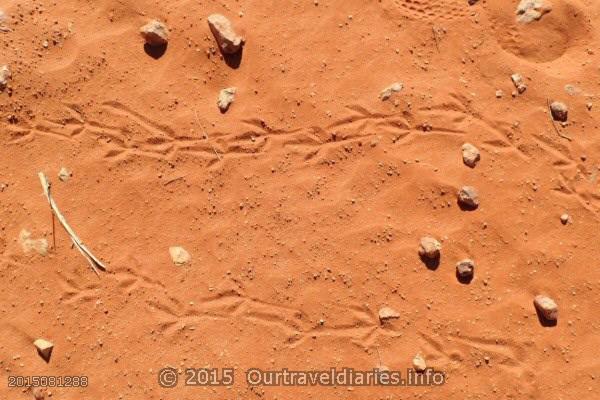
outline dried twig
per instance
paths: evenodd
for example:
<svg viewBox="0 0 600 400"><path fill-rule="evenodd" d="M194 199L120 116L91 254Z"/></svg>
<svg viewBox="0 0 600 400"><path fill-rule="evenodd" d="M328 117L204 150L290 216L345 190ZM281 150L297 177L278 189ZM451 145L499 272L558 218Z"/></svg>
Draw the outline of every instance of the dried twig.
<svg viewBox="0 0 600 400"><path fill-rule="evenodd" d="M557 127L553 118L552 113L550 102L549 98L548 100L547 98L547 106L549 114L550 119L553 127L558 136L565 139L569 141L572 141L572 138L561 133L559 129Z"/></svg>
<svg viewBox="0 0 600 400"><path fill-rule="evenodd" d="M74 245L87 260L95 273L99 275L98 269L105 271L106 269L105 265L97 258L92 254L90 250L86 247L67 222L64 216L63 216L51 195L50 190L51 185L44 173L40 171L39 177L46 197L50 205L52 211L72 240Z"/></svg>
<svg viewBox="0 0 600 400"><path fill-rule="evenodd" d="M205 131L204 136L205 134L205 138L211 147L215 154L219 160L223 160L222 159L220 155L217 151L215 147L213 146L207 133ZM201 124L196 111L194 108L193 112L194 111L195 118L199 126L201 126Z"/></svg>
<svg viewBox="0 0 600 400"><path fill-rule="evenodd" d="M438 36L437 33L436 28L437 27L433 26L432 27L433 36L436 48L439 54L439 48Z"/></svg>

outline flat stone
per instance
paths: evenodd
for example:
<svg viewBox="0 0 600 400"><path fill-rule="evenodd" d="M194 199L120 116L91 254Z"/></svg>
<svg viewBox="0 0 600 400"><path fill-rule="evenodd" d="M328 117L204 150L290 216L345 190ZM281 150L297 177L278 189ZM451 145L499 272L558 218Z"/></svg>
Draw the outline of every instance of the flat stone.
<svg viewBox="0 0 600 400"><path fill-rule="evenodd" d="M516 9L517 21L523 23L529 23L540 20L544 15L552 11L552 5L548 1L544 0L521 0Z"/></svg>
<svg viewBox="0 0 600 400"><path fill-rule="evenodd" d="M148 45L153 46L163 46L167 44L169 37L169 33L168 29L165 24L157 20L152 20L142 27L140 29L140 33Z"/></svg>
<svg viewBox="0 0 600 400"><path fill-rule="evenodd" d="M471 209L476 209L479 205L479 200L478 191L474 187L470 186L464 186L458 191L457 195L458 203L464 207Z"/></svg>
<svg viewBox="0 0 600 400"><path fill-rule="evenodd" d="M440 258L440 253L442 246L439 241L431 237L424 237L420 239L419 251L419 255L425 259L434 260Z"/></svg>
<svg viewBox="0 0 600 400"><path fill-rule="evenodd" d="M480 160L480 152L477 147L469 143L462 144L462 155L464 164L472 168L474 168Z"/></svg>
<svg viewBox="0 0 600 400"><path fill-rule="evenodd" d="M218 97L217 104L219 108L222 113L226 112L234 101L237 88L233 87L229 87L231 88L226 88L221 90Z"/></svg>
<svg viewBox="0 0 600 400"><path fill-rule="evenodd" d="M555 301L549 297L542 295L537 295L534 300L534 304L536 308L545 319L549 321L556 321L558 317L558 307Z"/></svg>
<svg viewBox="0 0 600 400"><path fill-rule="evenodd" d="M424 358L424 357L419 354L418 354L412 359L413 367L417 372L422 372L426 370L427 368L426 362Z"/></svg>
<svg viewBox="0 0 600 400"><path fill-rule="evenodd" d="M37 239L32 239L32 233L25 229L22 229L19 235L19 243L21 244L22 248L25 253L29 253L33 251L43 256L47 255L49 246L47 241L45 238Z"/></svg>
<svg viewBox="0 0 600 400"><path fill-rule="evenodd" d="M191 255L182 247L176 246L174 246L169 248L169 252L173 262L176 266L182 266L188 264L191 260Z"/></svg>
<svg viewBox="0 0 600 400"><path fill-rule="evenodd" d="M38 339L33 342L33 343L37 350L39 355L47 362L49 362L53 349L54 345L53 343L47 340L43 339Z"/></svg>
<svg viewBox="0 0 600 400"><path fill-rule="evenodd" d="M383 323L390 320L400 318L400 314L396 311L393 309L389 307L384 307L380 309L378 314L380 322Z"/></svg>
<svg viewBox="0 0 600 400"><path fill-rule="evenodd" d="M238 52L244 44L244 40L241 36L237 35L233 29L231 22L224 16L220 14L211 14L207 19L209 27L214 36L221 51L226 54L233 54Z"/></svg>
<svg viewBox="0 0 600 400"><path fill-rule="evenodd" d="M551 114L554 120L557 121L562 122L566 122L568 118L568 108L564 103L556 101L555 101L550 104L550 106Z"/></svg>
<svg viewBox="0 0 600 400"><path fill-rule="evenodd" d="M379 97L382 101L386 101L387 100L395 93L400 92L403 88L403 84L400 82L396 82L391 85L383 90L380 94Z"/></svg>

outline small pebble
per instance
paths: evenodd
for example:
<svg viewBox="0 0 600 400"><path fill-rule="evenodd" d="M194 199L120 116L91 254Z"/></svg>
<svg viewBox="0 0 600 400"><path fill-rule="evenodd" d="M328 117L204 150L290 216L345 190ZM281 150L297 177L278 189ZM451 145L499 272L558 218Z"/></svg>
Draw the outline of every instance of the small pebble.
<svg viewBox="0 0 600 400"><path fill-rule="evenodd" d="M565 225L569 222L570 218L571 217L567 214L562 214L560 218L562 224Z"/></svg>
<svg viewBox="0 0 600 400"><path fill-rule="evenodd" d="M63 166L59 172L58 176L61 181L64 182L68 181L71 177L72 176L72 172L65 167L64 168Z"/></svg>
<svg viewBox="0 0 600 400"><path fill-rule="evenodd" d="M425 259L434 260L440 258L440 253L442 246L439 241L431 237L424 237L420 239L419 251L419 255Z"/></svg>
<svg viewBox="0 0 600 400"><path fill-rule="evenodd" d="M478 191L474 187L470 186L464 186L458 191L457 196L458 202L460 205L469 209L477 209L480 203L479 200Z"/></svg>
<svg viewBox="0 0 600 400"><path fill-rule="evenodd" d="M176 266L182 266L190 263L191 259L191 257L189 253L182 247L176 246L174 246L169 248L169 252L173 262Z"/></svg>
<svg viewBox="0 0 600 400"><path fill-rule="evenodd" d="M234 32L231 22L224 16L220 14L211 14L207 19L210 29L214 36L221 51L226 54L233 54L238 52L242 47L245 40Z"/></svg>
<svg viewBox="0 0 600 400"><path fill-rule="evenodd" d="M0 91L3 91L8 85L9 81L12 76L11 72L8 66L4 65L0 67Z"/></svg>
<svg viewBox="0 0 600 400"><path fill-rule="evenodd" d="M400 318L400 314L398 312L393 309L389 307L384 307L379 310L378 316L379 314L379 319L382 324L387 321Z"/></svg>
<svg viewBox="0 0 600 400"><path fill-rule="evenodd" d="M524 83L524 79L523 78L520 74L516 73L511 76L512 81L518 92L520 94L524 93L527 89L527 85Z"/></svg>
<svg viewBox="0 0 600 400"><path fill-rule="evenodd" d="M555 101L550 104L550 108L552 116L555 121L564 122L566 122L568 118L568 110L567 106L563 103L561 102Z"/></svg>
<svg viewBox="0 0 600 400"><path fill-rule="evenodd" d="M473 279L474 273L475 264L473 260L469 259L464 259L456 264L456 273L459 280L464 281L469 281Z"/></svg>
<svg viewBox="0 0 600 400"><path fill-rule="evenodd" d="M549 297L542 295L537 295L534 300L534 304L536 308L545 319L549 321L556 321L558 317L558 307L555 301Z"/></svg>
<svg viewBox="0 0 600 400"><path fill-rule="evenodd" d="M33 343L37 350L39 355L47 362L49 362L53 349L54 345L53 343L47 340L43 339L37 339Z"/></svg>
<svg viewBox="0 0 600 400"><path fill-rule="evenodd" d="M413 365L414 369L418 372L422 372L426 370L427 368L426 362L424 358L424 357L419 354L417 354L413 359Z"/></svg>
<svg viewBox="0 0 600 400"><path fill-rule="evenodd" d="M163 46L167 44L169 37L169 33L168 29L165 24L157 20L153 20L140 28L140 33L148 45L153 46Z"/></svg>
<svg viewBox="0 0 600 400"><path fill-rule="evenodd" d="M401 82L397 82L381 91L379 97L382 101L386 101L387 100L395 93L399 92L403 89L403 85Z"/></svg>
<svg viewBox="0 0 600 400"><path fill-rule="evenodd" d="M218 97L217 104L219 108L222 113L226 112L234 101L237 88L233 87L229 87L231 88L226 88L221 90Z"/></svg>
<svg viewBox="0 0 600 400"><path fill-rule="evenodd" d="M469 143L462 144L462 155L464 164L472 168L476 166L480 160L480 152L477 147Z"/></svg>

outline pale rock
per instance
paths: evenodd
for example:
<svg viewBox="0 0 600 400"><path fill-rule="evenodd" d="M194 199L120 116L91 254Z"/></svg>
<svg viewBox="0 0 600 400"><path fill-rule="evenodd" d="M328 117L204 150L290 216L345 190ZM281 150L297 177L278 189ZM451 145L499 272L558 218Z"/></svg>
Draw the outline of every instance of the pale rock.
<svg viewBox="0 0 600 400"><path fill-rule="evenodd" d="M235 87L226 88L221 90L218 97L217 104L219 108L222 113L226 112L234 101L237 89Z"/></svg>
<svg viewBox="0 0 600 400"><path fill-rule="evenodd" d="M167 44L169 37L169 33L168 29L165 24L157 20L152 20L142 27L140 29L140 33L148 45L153 46L163 46Z"/></svg>
<svg viewBox="0 0 600 400"><path fill-rule="evenodd" d="M464 186L457 192L457 197L459 204L463 206L472 209L476 209L479 205L479 200L478 191L474 187L470 186Z"/></svg>
<svg viewBox="0 0 600 400"><path fill-rule="evenodd" d="M226 54L233 54L238 52L244 44L244 40L241 36L237 35L233 29L231 22L224 16L220 14L212 14L207 19L210 29L214 36L221 51Z"/></svg>
<svg viewBox="0 0 600 400"><path fill-rule="evenodd" d="M45 238L37 239L32 239L32 233L25 229L22 229L19 235L19 241L21 245L24 252L27 253L34 251L43 256L47 255L49 246L47 241Z"/></svg>
<svg viewBox="0 0 600 400"><path fill-rule="evenodd" d="M64 182L68 181L71 177L72 176L72 172L65 167L62 167L58 174L59 179L63 182Z"/></svg>
<svg viewBox="0 0 600 400"><path fill-rule="evenodd" d="M383 101L384 101L388 100L394 93L400 92L403 88L403 84L400 82L396 82L391 85L380 92L379 98Z"/></svg>
<svg viewBox="0 0 600 400"><path fill-rule="evenodd" d="M537 295L534 300L534 304L536 308L545 319L549 321L553 321L557 320L558 316L558 307L555 301L549 297L542 295Z"/></svg>
<svg viewBox="0 0 600 400"><path fill-rule="evenodd" d="M424 237L420 239L419 251L419 255L425 259L434 260L440 258L440 252L442 247L439 241L431 237Z"/></svg>
<svg viewBox="0 0 600 400"><path fill-rule="evenodd" d="M562 122L566 122L568 118L568 108L564 103L556 101L555 101L550 104L550 106L551 114L554 120L557 121Z"/></svg>
<svg viewBox="0 0 600 400"><path fill-rule="evenodd" d="M511 74L511 79L519 94L520 94L524 93L527 89L527 85L525 84L524 79L520 74L516 73L512 75Z"/></svg>
<svg viewBox="0 0 600 400"><path fill-rule="evenodd" d="M552 11L552 5L546 0L521 0L516 9L517 21L523 23L529 23L540 20L544 15Z"/></svg>
<svg viewBox="0 0 600 400"><path fill-rule="evenodd" d="M477 147L470 143L466 143L462 145L462 155L464 164L472 168L476 166L480 160L480 152Z"/></svg>
<svg viewBox="0 0 600 400"><path fill-rule="evenodd" d="M380 309L378 314L380 322L383 323L390 320L400 318L400 314L396 311L393 309L389 307L384 307Z"/></svg>
<svg viewBox="0 0 600 400"><path fill-rule="evenodd" d="M33 343L37 350L39 355L46 361L48 362L50 359L53 350L54 344L51 342L47 340L43 339L37 339Z"/></svg>
<svg viewBox="0 0 600 400"><path fill-rule="evenodd" d="M0 67L0 91L4 90L8 85L9 81L12 76L11 72L8 66L4 65Z"/></svg>
<svg viewBox="0 0 600 400"><path fill-rule="evenodd" d="M189 253L182 247L176 246L174 246L169 248L169 252L173 262L176 266L182 266L187 264L191 261L191 257Z"/></svg>
<svg viewBox="0 0 600 400"><path fill-rule="evenodd" d="M34 387L32 388L32 392L34 399L35 400L45 400L47 391L47 388L43 387Z"/></svg>
<svg viewBox="0 0 600 400"><path fill-rule="evenodd" d="M469 281L473 278L475 265L474 261L470 259L465 259L458 262L456 266L456 273L459 279L462 280Z"/></svg>
<svg viewBox="0 0 600 400"><path fill-rule="evenodd" d="M569 222L570 218L571 217L567 214L562 214L560 218L562 224L565 225Z"/></svg>
<svg viewBox="0 0 600 400"><path fill-rule="evenodd" d="M11 30L7 25L7 18L8 20L6 13L2 10L0 8L0 32L5 32L3 33L10 32Z"/></svg>
<svg viewBox="0 0 600 400"><path fill-rule="evenodd" d="M424 358L424 357L419 354L417 354L413 359L412 364L413 362L413 368L418 372L422 372L426 370L427 368L426 362Z"/></svg>

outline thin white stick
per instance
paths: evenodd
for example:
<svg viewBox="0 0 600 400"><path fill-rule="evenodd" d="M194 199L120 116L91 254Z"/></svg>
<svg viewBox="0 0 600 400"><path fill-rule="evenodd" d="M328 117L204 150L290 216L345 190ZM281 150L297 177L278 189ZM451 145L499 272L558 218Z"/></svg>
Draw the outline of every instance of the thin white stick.
<svg viewBox="0 0 600 400"><path fill-rule="evenodd" d="M97 258L92 254L90 250L86 247L67 222L65 218L60 211L50 193L50 183L49 181L43 172L39 172L39 177L46 197L50 205L52 211L68 234L73 242L75 246L88 261L90 264L94 272L99 275L97 268L105 271L106 269L105 265Z"/></svg>

